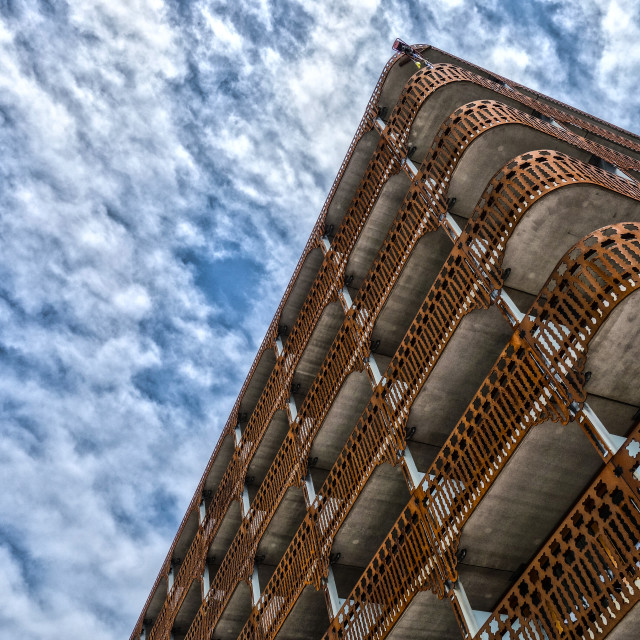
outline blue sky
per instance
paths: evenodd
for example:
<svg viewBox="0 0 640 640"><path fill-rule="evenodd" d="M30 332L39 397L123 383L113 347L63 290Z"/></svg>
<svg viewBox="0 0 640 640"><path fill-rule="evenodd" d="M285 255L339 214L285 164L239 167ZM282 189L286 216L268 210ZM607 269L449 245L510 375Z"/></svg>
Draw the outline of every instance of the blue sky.
<svg viewBox="0 0 640 640"><path fill-rule="evenodd" d="M0 0L0 432L0 629L3 637L43 640L81 635L99 640L128 637L328 191L395 37L432 44L631 130L640 133L640 0L406 1L237 1L87 0L71 3L53 0Z"/></svg>

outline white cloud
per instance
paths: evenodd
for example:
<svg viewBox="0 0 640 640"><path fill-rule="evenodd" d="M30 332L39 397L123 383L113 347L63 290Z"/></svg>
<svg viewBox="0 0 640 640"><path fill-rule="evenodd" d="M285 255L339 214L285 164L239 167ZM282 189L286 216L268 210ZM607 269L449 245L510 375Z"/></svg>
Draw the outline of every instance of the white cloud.
<svg viewBox="0 0 640 640"><path fill-rule="evenodd" d="M81 633L107 639L128 636L153 580L335 175L395 37L430 43L629 127L640 129L640 99L633 84L640 49L633 3L532 2L533 12L510 13L496 2L400 2L229 3L204 0L178 5L149 0L122 3L94 0L47 12L28 0L0 10L0 143L5 151L0 169L0 235L4 243L0 268L0 400L4 408L0 460L0 552L0 627L8 636L42 640Z"/></svg>

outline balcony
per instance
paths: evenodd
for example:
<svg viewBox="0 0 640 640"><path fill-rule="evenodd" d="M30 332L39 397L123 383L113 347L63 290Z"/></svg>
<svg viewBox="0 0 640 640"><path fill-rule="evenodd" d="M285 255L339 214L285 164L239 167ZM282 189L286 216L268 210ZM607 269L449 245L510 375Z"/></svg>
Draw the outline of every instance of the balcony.
<svg viewBox="0 0 640 640"><path fill-rule="evenodd" d="M221 444L217 454L211 465L206 476L203 488L206 496L205 500L207 509L211 500L218 488L220 482L229 465L235 450L235 444L234 435L231 430L224 438Z"/></svg>
<svg viewBox="0 0 640 640"><path fill-rule="evenodd" d="M520 220L507 243L502 267L511 269L506 288L510 295L515 291L536 296L558 263L576 242L599 228L624 221L640 222L640 202L628 197L595 185L577 184L556 189L533 202ZM525 312L529 310L524 299L518 306ZM513 293L514 299L519 294Z"/></svg>
<svg viewBox="0 0 640 640"><path fill-rule="evenodd" d="M259 542L256 557L260 560L257 564L257 571L261 592L268 583L271 576L305 517L307 513L307 507L304 497L303 490L299 487L294 486L289 488L278 506Z"/></svg>
<svg viewBox="0 0 640 640"><path fill-rule="evenodd" d="M410 499L410 492L400 466L383 463L375 469L335 535L331 551L332 569L339 602L335 603L334 612L338 609L344 599L348 596Z"/></svg>
<svg viewBox="0 0 640 640"><path fill-rule="evenodd" d="M360 416L371 398L372 388L366 373L357 371L352 373L346 378L341 387L311 444L309 457L313 464L310 469L310 474L316 490L321 486L353 430Z"/></svg>
<svg viewBox="0 0 640 640"><path fill-rule="evenodd" d="M415 246L377 319L373 328L371 342L376 345L375 356L380 368L383 373L387 363L393 357L451 251L453 244L441 227L435 231L424 235Z"/></svg>
<svg viewBox="0 0 640 640"><path fill-rule="evenodd" d="M274 413L273 418L266 429L258 447L250 462L246 475L246 482L249 493L250 502L252 502L261 484L264 480L275 457L283 442L285 437L289 430L289 420L287 414L284 410L279 410Z"/></svg>
<svg viewBox="0 0 640 640"><path fill-rule="evenodd" d="M226 553L239 530L242 520L242 509L239 501L233 499L224 515L215 537L209 547L207 554L207 561L209 576L209 584L212 584L218 569Z"/></svg>
<svg viewBox="0 0 640 640"><path fill-rule="evenodd" d="M247 386L241 400L238 412L242 422L246 422L250 417L259 399L275 365L276 359L276 355L273 349L265 348Z"/></svg>
<svg viewBox="0 0 640 640"><path fill-rule="evenodd" d="M461 640L461 632L451 604L447 598L441 600L430 591L420 591L414 598L403 614L393 627L387 638L391 640L415 640L419 639L456 640Z"/></svg>
<svg viewBox="0 0 640 640"><path fill-rule="evenodd" d="M288 296L280 315L279 322L281 329L281 339L284 345L299 313L309 292L323 260L323 254L321 248L315 248L308 253L303 263L293 286Z"/></svg>
<svg viewBox="0 0 640 640"><path fill-rule="evenodd" d="M517 156L526 152L541 149L550 149L561 152L587 163L592 154L543 132L524 125L514 123L495 126L481 133L465 149L452 174L448 190L448 196L457 198L451 212L465 218L469 218L491 179L504 165Z"/></svg>
<svg viewBox="0 0 640 640"><path fill-rule="evenodd" d="M333 302L327 305L314 329L300 358L293 376L293 395L298 408L302 403L344 319L344 312L339 302Z"/></svg>
<svg viewBox="0 0 640 640"><path fill-rule="evenodd" d="M435 90L425 101L414 118L409 134L407 148L415 148L411 158L416 165L420 165L424 160L433 143L441 125L447 120L452 113L465 104L482 100L497 100L508 105L523 109L521 103L510 99L494 91L471 82L463 81L457 81L443 86Z"/></svg>
<svg viewBox="0 0 640 640"><path fill-rule="evenodd" d="M511 326L496 307L492 306L486 310L476 310L464 317L454 332L412 405L407 423L407 433L410 437L409 448L418 469L422 471L427 469L463 415L468 405L513 334Z"/></svg>
<svg viewBox="0 0 640 640"><path fill-rule="evenodd" d="M306 586L293 607L276 636L277 640L298 640L302 637L306 640L321 640L330 622L323 591L318 591L312 586Z"/></svg>
<svg viewBox="0 0 640 640"><path fill-rule="evenodd" d="M587 488L602 465L602 460L577 423L573 422L565 426L557 423L546 422L532 427L464 525L460 538L459 557L464 553L464 559L458 564L459 576L472 608L478 611L492 612L503 595L520 576L538 550L562 520L567 512Z"/></svg>
<svg viewBox="0 0 640 640"><path fill-rule="evenodd" d="M180 608L175 618L171 634L173 640L184 640L189 628L195 617L202 603L201 584L199 579L194 579Z"/></svg>
<svg viewBox="0 0 640 640"><path fill-rule="evenodd" d="M353 298L363 282L376 255L382 244L403 200L407 193L410 186L410 181L407 175L403 172L390 177L384 185L351 252L345 270L345 276L350 294Z"/></svg>
<svg viewBox="0 0 640 640"><path fill-rule="evenodd" d="M381 137L375 130L370 130L360 139L355 148L330 204L325 220L325 232L330 238L336 232L342 221L347 210L351 204L367 167Z"/></svg>
<svg viewBox="0 0 640 640"><path fill-rule="evenodd" d="M156 589L143 616L144 621L143 628L147 637L152 628L154 623L162 608L167 595L168 589L167 578L163 576L159 581Z"/></svg>
<svg viewBox="0 0 640 640"><path fill-rule="evenodd" d="M251 589L246 582L240 580L235 589L211 635L211 638L217 640L236 640L250 616L252 609L252 598ZM218 594L212 589L209 596L215 598Z"/></svg>

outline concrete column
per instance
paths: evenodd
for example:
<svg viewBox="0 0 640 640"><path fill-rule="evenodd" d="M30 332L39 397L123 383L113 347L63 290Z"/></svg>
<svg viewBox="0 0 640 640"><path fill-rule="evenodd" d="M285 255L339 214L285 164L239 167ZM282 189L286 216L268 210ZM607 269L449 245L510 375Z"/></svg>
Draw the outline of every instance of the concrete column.
<svg viewBox="0 0 640 640"><path fill-rule="evenodd" d="M252 578L251 582L252 590L252 604L255 606L259 600L260 596L260 588L258 570L257 566L254 563Z"/></svg>
<svg viewBox="0 0 640 640"><path fill-rule="evenodd" d="M511 324L514 326L518 325L524 318L526 314L522 313L515 303L506 292L505 292L503 288L500 292L500 297L504 305L507 309L510 317Z"/></svg>
<svg viewBox="0 0 640 640"><path fill-rule="evenodd" d="M203 497L200 502L199 509L199 522L201 525L206 516L206 509L205 500Z"/></svg>
<svg viewBox="0 0 640 640"><path fill-rule="evenodd" d="M246 484L243 488L242 501L242 505L243 517L249 512L250 506L250 501L247 486L246 488Z"/></svg>
<svg viewBox="0 0 640 640"><path fill-rule="evenodd" d="M209 568L205 560L205 564L202 578L203 582L203 596L204 594L203 600L205 600L210 588L210 577Z"/></svg>
<svg viewBox="0 0 640 640"><path fill-rule="evenodd" d="M425 474L418 471L414 460L411 453L408 444L403 455L403 460L408 471L413 486L411 488L412 490L420 485L423 479Z"/></svg>
<svg viewBox="0 0 640 640"><path fill-rule="evenodd" d="M170 567L167 577L167 592L170 592L172 588L174 581L174 571L173 567Z"/></svg>
<svg viewBox="0 0 640 640"><path fill-rule="evenodd" d="M314 503L316 499L316 495L311 474L312 473L308 472L305 478L305 486L309 504L306 506L309 506Z"/></svg>
<svg viewBox="0 0 640 640"><path fill-rule="evenodd" d="M606 428L597 415L585 401L582 410L583 412L593 426L598 437L605 447L609 450L611 454L615 454L627 439L610 433Z"/></svg>
<svg viewBox="0 0 640 640"><path fill-rule="evenodd" d="M353 302L348 291L347 287L343 287L342 291L341 289L341 293L344 303L343 307L344 305L345 310L349 310L353 305Z"/></svg>
<svg viewBox="0 0 640 640"><path fill-rule="evenodd" d="M337 587L335 582L335 578L331 567L329 567L327 582L326 588L328 593L332 611L331 612L331 616L332 618L336 616L344 600L340 598L337 591Z"/></svg>
<svg viewBox="0 0 640 640"><path fill-rule="evenodd" d="M457 581L452 589L468 630L471 637L473 637L478 633L479 629L478 621L474 611L471 607L461 582Z"/></svg>
<svg viewBox="0 0 640 640"><path fill-rule="evenodd" d="M294 422L297 417L297 410L295 402L293 395L290 395L288 406L289 406L290 418L291 422Z"/></svg>
<svg viewBox="0 0 640 640"><path fill-rule="evenodd" d="M445 215L445 217L449 225L452 230L456 235L458 237L461 235L462 231L455 219L453 218L451 214L447 212Z"/></svg>
<svg viewBox="0 0 640 640"><path fill-rule="evenodd" d="M406 158L405 160L405 164L408 169L411 176L411 177L415 177L417 175L418 171L418 170L415 164L410 159Z"/></svg>
<svg viewBox="0 0 640 640"><path fill-rule="evenodd" d="M382 378L381 374L378 367L374 355L370 354L368 359L368 363L374 378L376 384L378 384Z"/></svg>

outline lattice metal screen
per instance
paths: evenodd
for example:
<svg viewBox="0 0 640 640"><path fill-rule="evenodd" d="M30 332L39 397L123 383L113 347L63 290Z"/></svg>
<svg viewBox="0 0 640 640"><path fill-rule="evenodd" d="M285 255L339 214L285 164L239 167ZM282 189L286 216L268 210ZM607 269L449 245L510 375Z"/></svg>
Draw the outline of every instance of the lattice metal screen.
<svg viewBox="0 0 640 640"><path fill-rule="evenodd" d="M640 334L640 217L640 141L635 136L487 72L430 47L422 49L436 64L419 70L396 55L386 65L319 218L178 533L182 536L189 516L196 512L200 523L184 557L176 559L173 544L130 639L403 638L602 638L614 630L624 639L640 620ZM462 548L461 541L473 528L504 541L504 555L487 553L478 565L464 559L483 550ZM553 424L566 425L566 441L577 438L574 450L591 452L583 460L563 457L564 439L544 441ZM516 540L508 529L510 504L531 523L529 539ZM321 250L323 259L303 297L298 279L311 252ZM289 429L277 450L269 439L277 412L285 411ZM257 484L249 471L258 456L269 469ZM342 211L337 204L340 185L360 182L353 195L341 192ZM222 473L223 444L233 440L232 456ZM544 483L547 464L560 480L551 490ZM200 587L201 602L191 611L194 580ZM230 516L234 502L240 503L241 522ZM311 385L300 389L301 366ZM481 506L491 497L496 516ZM283 311L296 322L284 327Z"/></svg>

